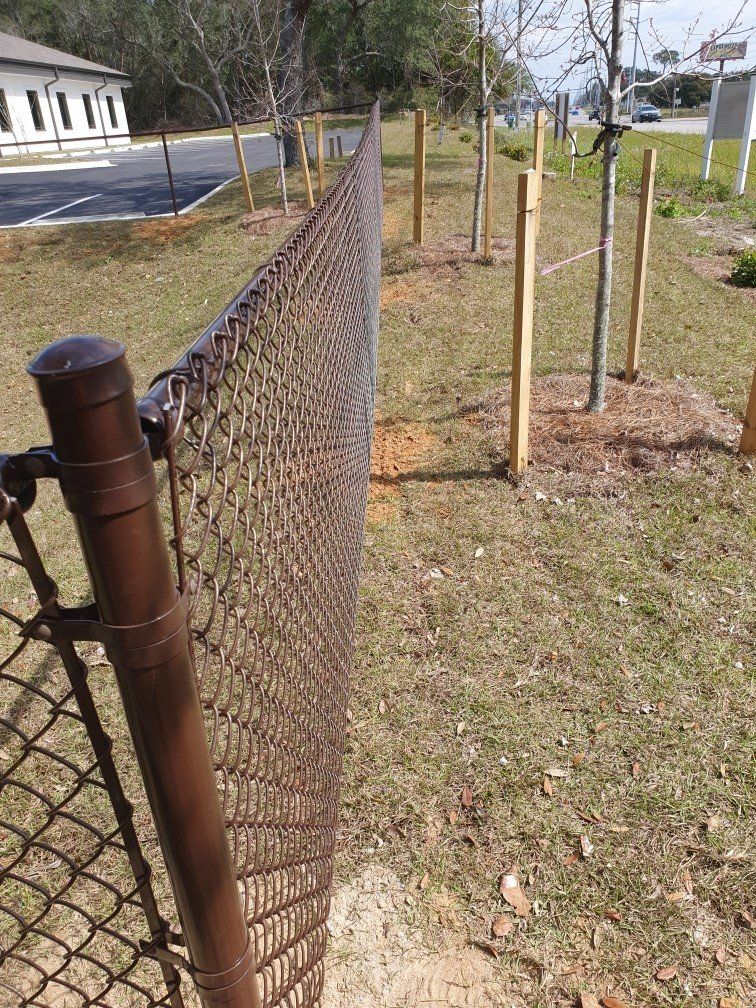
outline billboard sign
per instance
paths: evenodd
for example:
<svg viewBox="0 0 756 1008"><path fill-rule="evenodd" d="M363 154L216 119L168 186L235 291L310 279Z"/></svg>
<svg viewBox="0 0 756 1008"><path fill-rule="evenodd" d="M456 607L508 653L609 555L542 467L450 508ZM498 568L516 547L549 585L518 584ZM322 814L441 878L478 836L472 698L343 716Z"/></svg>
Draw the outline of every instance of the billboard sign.
<svg viewBox="0 0 756 1008"><path fill-rule="evenodd" d="M714 61L720 61L745 58L747 51L747 41L734 42L712 41L701 44L700 57L701 62Z"/></svg>

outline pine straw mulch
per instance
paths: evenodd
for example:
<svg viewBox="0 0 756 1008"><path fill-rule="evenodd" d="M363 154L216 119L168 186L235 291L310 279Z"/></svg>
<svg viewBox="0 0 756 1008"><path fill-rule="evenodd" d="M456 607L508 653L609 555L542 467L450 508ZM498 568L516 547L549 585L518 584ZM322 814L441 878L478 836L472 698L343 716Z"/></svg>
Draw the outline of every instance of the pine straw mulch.
<svg viewBox="0 0 756 1008"><path fill-rule="evenodd" d="M697 390L683 380L657 381L642 378L631 386L613 377L607 377L607 406L602 414L589 413L586 408L589 378L582 373L534 378L532 382L529 439L529 469L524 479L551 473L559 474L562 489L592 493L616 493L630 478L672 471L685 471L701 466L715 453L735 454L740 427L735 418L719 407L713 397ZM510 388L494 392L461 410L471 423L479 423L492 447L492 456L498 469L509 457Z"/></svg>
<svg viewBox="0 0 756 1008"><path fill-rule="evenodd" d="M292 229L300 218L309 213L309 206L305 200L295 201L289 200L288 205L288 215L284 215L281 208L269 206L246 213L242 216L239 226L252 237L266 237L279 229L282 223L290 222Z"/></svg>
<svg viewBox="0 0 756 1008"><path fill-rule="evenodd" d="M469 234L453 234L426 240L422 246L414 246L407 251L405 264L410 268L438 267L444 265L454 265L466 262L481 262L482 252L473 253L470 248L471 239ZM496 237L493 241L491 262L495 264L513 261L515 253L515 241Z"/></svg>

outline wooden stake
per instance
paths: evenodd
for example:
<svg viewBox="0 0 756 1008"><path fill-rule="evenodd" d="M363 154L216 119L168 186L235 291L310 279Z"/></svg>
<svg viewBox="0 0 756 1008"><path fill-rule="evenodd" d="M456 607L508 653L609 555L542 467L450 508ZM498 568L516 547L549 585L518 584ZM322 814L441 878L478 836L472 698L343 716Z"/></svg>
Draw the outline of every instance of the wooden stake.
<svg viewBox="0 0 756 1008"><path fill-rule="evenodd" d="M341 134L338 134L336 138L337 147L338 153L339 158L343 157L343 153L342 138Z"/></svg>
<svg viewBox="0 0 756 1008"><path fill-rule="evenodd" d="M335 159L335 142L333 136L328 137L329 151L329 157L331 160Z"/></svg>
<svg viewBox="0 0 756 1008"><path fill-rule="evenodd" d="M628 339L625 376L626 383L633 383L638 369L640 344L644 309L644 300L651 219L653 207L653 198L657 151L653 148L646 148L644 152L642 184L637 227L634 274L629 335Z"/></svg>
<svg viewBox="0 0 756 1008"><path fill-rule="evenodd" d="M425 175L425 147L426 113L425 109L417 109L415 115L414 173L414 216L413 239L416 244L423 244L424 234L424 197Z"/></svg>
<svg viewBox="0 0 756 1008"><path fill-rule="evenodd" d="M254 212L255 208L250 186L242 143L236 122L232 122L231 126L238 164L248 212Z"/></svg>
<svg viewBox="0 0 756 1008"><path fill-rule="evenodd" d="M493 167L494 145L494 123L495 109L490 105L487 110L486 131L486 163L485 196L486 196L484 226L484 260L491 260L492 256L493 197Z"/></svg>
<svg viewBox="0 0 756 1008"><path fill-rule="evenodd" d="M756 454L756 369L755 367L752 384L741 437L739 447L740 452L744 454Z"/></svg>
<svg viewBox="0 0 756 1008"><path fill-rule="evenodd" d="M534 123L534 155L533 166L535 171L538 190L537 199L537 207L535 216L536 222L536 238L540 232L541 222L541 208L543 181L543 171L546 113L544 109L539 109L536 113Z"/></svg>
<svg viewBox="0 0 756 1008"><path fill-rule="evenodd" d="M534 303L536 224L539 193L539 177L534 168L520 174L518 179L514 310L513 353L511 388L510 449L510 471L515 474L523 472L528 464L528 436Z"/></svg>
<svg viewBox="0 0 756 1008"><path fill-rule="evenodd" d="M296 131L300 160L308 205L311 210L315 204L312 189L305 140L301 122L300 120L296 120Z"/></svg>
<svg viewBox="0 0 756 1008"><path fill-rule="evenodd" d="M323 136L323 120L321 112L315 112L315 130L316 152L318 183L319 194L322 198L326 187L324 165Z"/></svg>

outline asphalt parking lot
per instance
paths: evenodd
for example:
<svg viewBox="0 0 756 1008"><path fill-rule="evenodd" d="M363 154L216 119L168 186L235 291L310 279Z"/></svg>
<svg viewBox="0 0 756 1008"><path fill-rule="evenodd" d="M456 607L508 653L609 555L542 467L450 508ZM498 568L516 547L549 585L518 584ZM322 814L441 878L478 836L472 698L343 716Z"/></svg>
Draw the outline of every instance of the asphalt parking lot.
<svg viewBox="0 0 756 1008"><path fill-rule="evenodd" d="M79 155L45 159L43 164L5 168L0 161L0 227L17 227L152 217L174 213L162 144L149 144L118 150L99 149ZM239 175L232 137L191 138L169 144L168 148L179 211L188 212ZM275 139L268 134L242 137L247 169L250 174L275 166L277 162ZM326 154L329 136L341 135L344 155L354 150L361 132L358 128L324 133Z"/></svg>

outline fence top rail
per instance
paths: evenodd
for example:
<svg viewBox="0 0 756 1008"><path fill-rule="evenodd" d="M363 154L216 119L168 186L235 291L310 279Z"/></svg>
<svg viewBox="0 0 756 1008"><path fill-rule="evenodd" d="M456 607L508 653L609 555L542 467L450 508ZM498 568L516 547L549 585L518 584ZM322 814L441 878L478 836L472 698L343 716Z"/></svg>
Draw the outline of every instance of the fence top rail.
<svg viewBox="0 0 756 1008"><path fill-rule="evenodd" d="M116 133L102 133L71 137L63 136L37 140L23 138L0 142L0 149L7 147L29 147L54 144L68 144L86 142L97 140L116 140L177 135L185 133L207 133L231 129L231 123L206 126L167 127ZM352 111L372 106L374 102L370 101L352 105L310 109L297 113L293 116L279 116L284 121L309 116L318 112L323 114ZM237 126L261 125L272 121L272 115L260 118L240 119L234 120Z"/></svg>
<svg viewBox="0 0 756 1008"><path fill-rule="evenodd" d="M268 261L259 267L245 286L218 315L172 367L158 374L153 380L147 393L138 403L138 411L154 458L161 457L168 435L168 415L179 421L183 412L181 395L185 395L187 400L200 397L203 389L209 387L223 372L228 353L228 344L238 342L238 329L236 334L231 330L238 320L245 326L254 314L253 305L259 300L265 301L266 294L279 272L278 266L293 256L317 217L327 212L332 203L337 202L351 175L357 170L369 140L368 132L379 120L379 103L375 102L371 108L369 124L362 136L353 156L341 170L335 182ZM185 391L177 398L176 387L180 381Z"/></svg>

